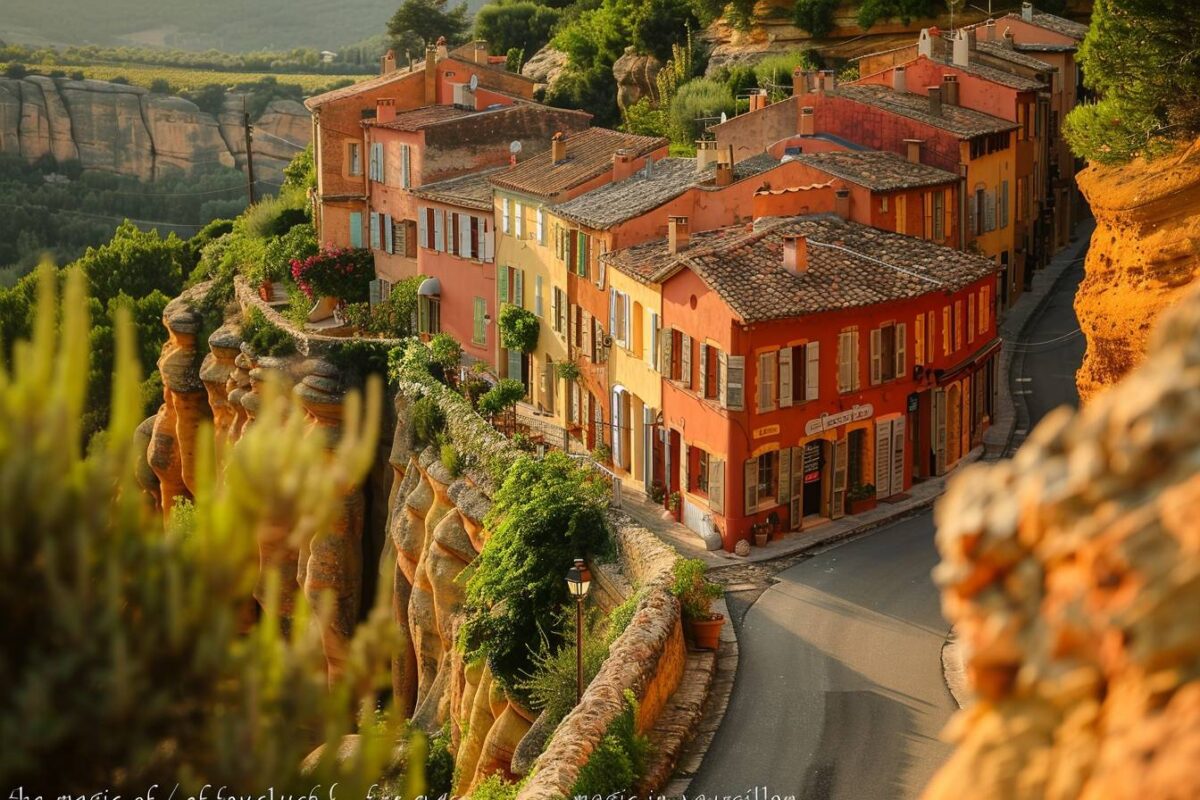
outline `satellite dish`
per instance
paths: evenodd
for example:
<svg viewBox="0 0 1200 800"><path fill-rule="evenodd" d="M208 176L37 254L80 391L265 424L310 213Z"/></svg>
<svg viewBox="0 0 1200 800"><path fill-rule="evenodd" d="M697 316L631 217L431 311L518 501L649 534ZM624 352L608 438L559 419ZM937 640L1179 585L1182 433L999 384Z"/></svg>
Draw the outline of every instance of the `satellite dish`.
<svg viewBox="0 0 1200 800"><path fill-rule="evenodd" d="M726 112L722 112L720 118L720 122L723 123L727 122L727 116Z"/></svg>
<svg viewBox="0 0 1200 800"><path fill-rule="evenodd" d="M515 155L519 154L522 150L522 144L519 140L515 140L510 143L509 148L511 154Z"/></svg>
<svg viewBox="0 0 1200 800"><path fill-rule="evenodd" d="M478 87L478 83L479 83L477 75L472 74L469 81L469 87L471 91L475 91Z"/></svg>

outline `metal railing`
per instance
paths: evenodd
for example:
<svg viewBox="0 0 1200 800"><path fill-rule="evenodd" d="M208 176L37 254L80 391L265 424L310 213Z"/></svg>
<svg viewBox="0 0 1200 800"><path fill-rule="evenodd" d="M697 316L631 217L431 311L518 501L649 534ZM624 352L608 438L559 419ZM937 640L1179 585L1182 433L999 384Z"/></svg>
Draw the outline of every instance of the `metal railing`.
<svg viewBox="0 0 1200 800"><path fill-rule="evenodd" d="M597 461L589 455L583 454L569 454L569 457L590 468L604 475L610 481L611 489L611 495L610 504L615 508L621 508L623 486L621 478L613 471Z"/></svg>

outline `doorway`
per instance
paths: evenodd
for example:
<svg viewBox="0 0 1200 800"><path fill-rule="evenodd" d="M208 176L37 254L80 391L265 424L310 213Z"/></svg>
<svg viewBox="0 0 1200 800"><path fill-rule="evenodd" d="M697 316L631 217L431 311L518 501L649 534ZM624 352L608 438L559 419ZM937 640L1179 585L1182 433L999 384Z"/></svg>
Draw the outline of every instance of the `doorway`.
<svg viewBox="0 0 1200 800"><path fill-rule="evenodd" d="M806 443L801 449L802 469L797 472L802 482L801 491L797 494L800 498L800 506L797 510L797 518L803 518L806 526L808 520L817 521L823 514L823 501L826 496L825 488L826 484L829 442L823 440L816 440Z"/></svg>

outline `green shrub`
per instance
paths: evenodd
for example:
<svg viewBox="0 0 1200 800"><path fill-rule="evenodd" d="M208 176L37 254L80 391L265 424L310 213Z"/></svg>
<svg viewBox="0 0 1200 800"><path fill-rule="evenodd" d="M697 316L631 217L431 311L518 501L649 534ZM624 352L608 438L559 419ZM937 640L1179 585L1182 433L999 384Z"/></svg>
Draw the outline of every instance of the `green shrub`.
<svg viewBox="0 0 1200 800"><path fill-rule="evenodd" d="M672 141L682 144L689 144L699 138L704 131L704 126L710 124L724 112L732 114L734 110L734 98L727 85L705 78L692 80L680 86L669 107L668 114L668 124ZM701 118L708 118L707 123Z"/></svg>
<svg viewBox="0 0 1200 800"><path fill-rule="evenodd" d="M461 362L463 351L461 344L451 335L443 332L433 336L429 343L432 361L441 367L447 373L458 368Z"/></svg>
<svg viewBox="0 0 1200 800"><path fill-rule="evenodd" d="M260 356L280 356L287 355L295 351L295 341L288 332L269 321L260 309L251 306L242 323L242 340Z"/></svg>
<svg viewBox="0 0 1200 800"><path fill-rule="evenodd" d="M478 405L478 412L489 418L494 418L506 411L514 411L516 405L525 397L525 387L520 381L513 379L502 379L495 386L480 397Z"/></svg>
<svg viewBox="0 0 1200 800"><path fill-rule="evenodd" d="M562 632L560 645L554 646L544 636L533 660L531 674L519 681L519 689L528 696L531 708L542 711L552 729L575 707L577 698L576 610L568 607L554 615L551 628ZM585 615L585 631L583 652L584 686L589 685L599 671L608 653L609 641L604 634L604 624L594 609Z"/></svg>
<svg viewBox="0 0 1200 800"><path fill-rule="evenodd" d="M375 278L374 257L369 249L323 247L315 254L291 264L291 275L302 291L311 298L329 296L351 303L368 301L370 282Z"/></svg>
<svg viewBox="0 0 1200 800"><path fill-rule="evenodd" d="M916 19L932 17L943 8L943 4L937 0L865 0L859 4L856 16L857 24L864 30L871 28L877 21L884 20L897 19L906 26Z"/></svg>
<svg viewBox="0 0 1200 800"><path fill-rule="evenodd" d="M482 6L475 14L474 23L477 38L487 41L493 53L506 53L510 62L523 60L523 55L537 53L549 40L553 29L563 15L560 9L530 0L500 0ZM509 70L519 71L520 63L516 63L516 69L506 63ZM518 52L517 58L513 59L513 50Z"/></svg>
<svg viewBox="0 0 1200 800"><path fill-rule="evenodd" d="M234 222L232 219L213 219L187 241L187 246L190 252L193 269L198 265L204 250L210 243L224 236L232 231ZM189 274L188 283L190 285L196 282Z"/></svg>
<svg viewBox="0 0 1200 800"><path fill-rule="evenodd" d="M637 102L623 110L623 116L622 129L629 133L646 136L665 136L667 132L667 119L666 112L656 106L649 97L642 97Z"/></svg>
<svg viewBox="0 0 1200 800"><path fill-rule="evenodd" d="M1118 97L1111 97L1078 106L1064 119L1063 133L1075 155L1103 164L1122 164L1139 156L1154 157L1170 149L1170 141L1156 134L1162 125L1154 113L1138 107Z"/></svg>
<svg viewBox="0 0 1200 800"><path fill-rule="evenodd" d="M293 262L302 261L318 252L318 244L315 230L311 224L303 222L294 226L284 234L269 239L263 249L261 259L257 262L246 266L244 273L249 283L253 286L261 285L264 281L280 282L290 276Z"/></svg>
<svg viewBox="0 0 1200 800"><path fill-rule="evenodd" d="M631 690L625 690L626 708L611 724L608 731L581 770L571 791L572 796L605 796L615 793L631 792L644 773L649 752L648 738L636 732L637 701Z"/></svg>
<svg viewBox="0 0 1200 800"><path fill-rule="evenodd" d="M282 191L279 195L265 197L247 209L239 219L239 227L252 237L266 239L286 233L294 226L307 221L305 210L307 203L304 193L298 190Z"/></svg>
<svg viewBox="0 0 1200 800"><path fill-rule="evenodd" d="M461 457L453 445L448 443L443 443L440 448L440 460L443 466L452 477L457 477L461 475L463 470L463 465Z"/></svg>
<svg viewBox="0 0 1200 800"><path fill-rule="evenodd" d="M813 68L814 64L808 50L796 51L768 56L756 64L753 68L757 85L761 87L786 87L782 89L773 89L773 98L777 99L782 95L791 95L792 76L794 71L797 67Z"/></svg>
<svg viewBox="0 0 1200 800"><path fill-rule="evenodd" d="M327 359L340 370L351 385L358 385L364 382L369 375L388 376L388 361L391 348L383 342L360 338L358 339L349 339L330 351Z"/></svg>
<svg viewBox="0 0 1200 800"><path fill-rule="evenodd" d="M449 798L452 788L455 765L454 757L450 750L452 738L449 720L440 731L430 738L425 764L425 797L435 800L444 796Z"/></svg>
<svg viewBox="0 0 1200 800"><path fill-rule="evenodd" d="M539 461L523 455L509 468L485 523L492 533L476 561L473 573L467 581L466 602L467 617L461 629L461 644L467 659L485 657L498 683L524 697L517 684L533 672L534 660L529 644L545 636L550 647L555 649L563 637L560 630L542 630L540 626L568 601L565 574L574 559L610 550L605 512L608 496L608 485L561 453L551 453Z"/></svg>
<svg viewBox="0 0 1200 800"><path fill-rule="evenodd" d="M471 800L515 800L521 784L506 781L498 774L491 774L475 786L470 796Z"/></svg>
<svg viewBox="0 0 1200 800"><path fill-rule="evenodd" d="M305 149L292 158L288 165L283 171L284 177L283 190L295 189L307 193L308 190L316 188L316 181L314 151L311 141Z"/></svg>
<svg viewBox="0 0 1200 800"><path fill-rule="evenodd" d="M578 364L572 361L560 361L555 366L556 374L559 379L570 381L578 380L581 376L581 372Z"/></svg>
<svg viewBox="0 0 1200 800"><path fill-rule="evenodd" d="M723 590L720 585L709 582L705 576L706 568L703 562L697 559L683 558L675 562L673 573L674 577L671 591L680 601L683 615L690 619L710 619L712 601L723 596Z"/></svg>
<svg viewBox="0 0 1200 800"><path fill-rule="evenodd" d="M417 447L423 448L435 444L439 436L445 429L445 416L434 400L429 397L422 397L411 404L409 411L409 421L412 426L414 443Z"/></svg>
<svg viewBox="0 0 1200 800"><path fill-rule="evenodd" d="M538 317L530 311L513 305L505 305L501 310L499 320L501 346L507 349L527 353L532 352L536 349L540 327Z"/></svg>
<svg viewBox="0 0 1200 800"><path fill-rule="evenodd" d="M824 38L832 32L834 23L834 13L838 5L838 0L796 0L793 12L793 21L796 27L807 32L815 38Z"/></svg>

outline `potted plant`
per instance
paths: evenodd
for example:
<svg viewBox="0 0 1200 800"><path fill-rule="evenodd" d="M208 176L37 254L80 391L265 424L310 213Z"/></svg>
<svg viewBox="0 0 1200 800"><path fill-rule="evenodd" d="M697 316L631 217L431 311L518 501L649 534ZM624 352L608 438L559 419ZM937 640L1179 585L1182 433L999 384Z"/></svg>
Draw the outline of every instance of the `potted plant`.
<svg viewBox="0 0 1200 800"><path fill-rule="evenodd" d="M309 316L309 322L316 322L331 317L336 309L343 304L365 302L369 299L369 286L374 277L374 262L370 251L362 248L325 248L305 259L298 259L291 262L292 277L308 298L316 302Z"/></svg>
<svg viewBox="0 0 1200 800"><path fill-rule="evenodd" d="M770 533L770 523L764 520L754 523L751 529L755 545L761 547L766 545L769 539Z"/></svg>
<svg viewBox="0 0 1200 800"><path fill-rule="evenodd" d="M876 507L876 496L874 484L855 484L847 491L847 514L857 514L872 509Z"/></svg>
<svg viewBox="0 0 1200 800"><path fill-rule="evenodd" d="M668 498L668 508L676 520L679 521L681 517L682 498L680 492L676 491L670 494Z"/></svg>
<svg viewBox="0 0 1200 800"><path fill-rule="evenodd" d="M777 511L771 511L766 519L769 526L770 536L771 539L781 538L782 534L780 530L780 525L781 519Z"/></svg>
<svg viewBox="0 0 1200 800"><path fill-rule="evenodd" d="M657 505L665 504L666 496L666 488L662 482L655 480L650 487L650 500Z"/></svg>
<svg viewBox="0 0 1200 800"><path fill-rule="evenodd" d="M679 559L674 566L674 580L670 591L679 599L685 628L696 648L714 650L718 648L720 632L725 620L722 614L713 612L711 608L712 601L724 595L722 587L707 580L705 576L705 565L697 559Z"/></svg>

